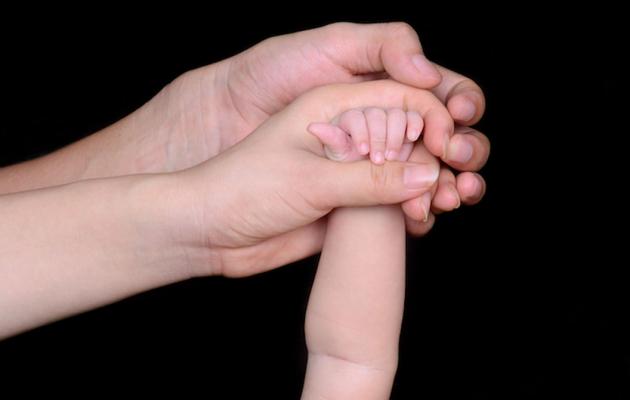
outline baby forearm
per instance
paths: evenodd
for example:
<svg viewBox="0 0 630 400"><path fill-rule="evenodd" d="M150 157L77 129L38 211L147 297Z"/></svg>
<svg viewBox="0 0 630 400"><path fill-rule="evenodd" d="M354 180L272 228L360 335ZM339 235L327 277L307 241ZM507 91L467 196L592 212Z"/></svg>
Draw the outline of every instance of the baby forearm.
<svg viewBox="0 0 630 400"><path fill-rule="evenodd" d="M304 392L304 398L322 396L326 398L363 399L388 399L397 365L398 344L404 301L405 236L404 223L400 206L380 206L378 207L348 208L335 210L330 216L326 239L312 291L306 318L306 334L309 353L309 360Z"/></svg>

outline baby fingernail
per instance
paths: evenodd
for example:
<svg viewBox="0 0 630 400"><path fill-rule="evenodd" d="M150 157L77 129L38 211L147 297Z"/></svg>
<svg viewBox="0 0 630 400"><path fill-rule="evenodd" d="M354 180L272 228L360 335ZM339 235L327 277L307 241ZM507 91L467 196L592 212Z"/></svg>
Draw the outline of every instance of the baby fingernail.
<svg viewBox="0 0 630 400"><path fill-rule="evenodd" d="M418 130L414 130L416 129L412 130L411 130L408 135L408 139L411 141L416 141L419 137L421 132Z"/></svg>
<svg viewBox="0 0 630 400"><path fill-rule="evenodd" d="M423 217L422 222L427 222L429 217L430 208L431 202L431 194L432 193L428 192L422 195L420 199L420 206L422 210L423 214Z"/></svg>
<svg viewBox="0 0 630 400"><path fill-rule="evenodd" d="M359 151L362 155L366 155L369 151L369 145L366 143L361 143L359 146Z"/></svg>
<svg viewBox="0 0 630 400"><path fill-rule="evenodd" d="M372 161L377 164L381 164L384 163L384 157L382 152L378 151L376 152L374 152L372 156Z"/></svg>
<svg viewBox="0 0 630 400"><path fill-rule="evenodd" d="M473 154L473 148L471 144L467 141L462 138L453 137L448 145L447 160L456 162L461 163L467 163L472 158Z"/></svg>
<svg viewBox="0 0 630 400"><path fill-rule="evenodd" d="M398 154L398 152L394 150L388 150L386 154L386 159L389 160L395 160Z"/></svg>
<svg viewBox="0 0 630 400"><path fill-rule="evenodd" d="M403 176L403 182L406 187L410 189L421 189L429 187L435 183L439 174L439 169L437 166L425 164L411 164L407 166L406 165Z"/></svg>
<svg viewBox="0 0 630 400"><path fill-rule="evenodd" d="M461 103L460 110L458 114L457 118L462 121L469 121L475 116L476 108L475 104L470 100L466 98Z"/></svg>

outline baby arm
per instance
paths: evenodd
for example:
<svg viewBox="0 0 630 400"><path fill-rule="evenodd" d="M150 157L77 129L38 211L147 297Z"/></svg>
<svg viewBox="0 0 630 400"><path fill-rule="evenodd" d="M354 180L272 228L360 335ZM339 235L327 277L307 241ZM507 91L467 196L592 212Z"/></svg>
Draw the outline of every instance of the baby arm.
<svg viewBox="0 0 630 400"><path fill-rule="evenodd" d="M399 334L403 311L405 275L405 233L403 216L399 205L335 209L329 217L328 229L320 261L310 297L306 318L306 338L309 355L303 395L303 399L385 399L389 397L397 367ZM308 129L323 142L327 156L340 161L352 161L362 158L368 151L374 163L382 163L386 159L407 159L422 128L422 119L413 112L411 118L402 110L369 109L364 111L352 110L341 115L336 124L312 124Z"/></svg>
<svg viewBox="0 0 630 400"><path fill-rule="evenodd" d="M404 299L405 238L404 223L400 206L371 207L338 209L333 212L328 223L328 230L309 303L306 320L306 336L309 355L303 398L350 399L385 399L389 397L397 366L398 342Z"/></svg>

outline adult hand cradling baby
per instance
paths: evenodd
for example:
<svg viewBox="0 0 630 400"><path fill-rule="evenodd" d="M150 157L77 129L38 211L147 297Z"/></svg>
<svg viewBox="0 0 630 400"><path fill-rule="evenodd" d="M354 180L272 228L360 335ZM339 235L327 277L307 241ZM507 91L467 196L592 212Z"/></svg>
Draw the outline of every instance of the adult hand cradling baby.
<svg viewBox="0 0 630 400"><path fill-rule="evenodd" d="M219 273L230 276L241 276L256 273L297 260L320 250L325 234L324 221L320 219L335 207L400 203L436 189L440 163L421 146L416 147L408 163L388 162L378 167L367 161L344 164L324 159L321 144L305 130L311 121L329 121L344 110L372 106L387 108L406 107L418 111L424 120L424 143L427 148L435 147L441 136L452 130L452 120L446 109L430 92L387 80L360 83L332 85L313 89L270 118L244 140L220 155L201 165L169 177L174 182L155 191L171 193L168 198L184 199L179 207L188 211L185 215L178 214L173 226L189 235L182 238L182 243L190 244L189 253L196 262L193 270L203 275ZM182 221L189 221L189 228L182 229Z"/></svg>
<svg viewBox="0 0 630 400"><path fill-rule="evenodd" d="M431 63L424 57L415 31L403 23L364 25L342 23L304 32L271 38L234 57L182 75L136 112L98 133L47 156L0 170L0 244L0 338L4 337L159 286L201 275L245 276L265 271L319 252L325 239L327 213L338 207L402 203L408 231L419 236L432 227L433 215L427 215L428 201L435 213L478 202L485 192L485 182L475 172L485 165L490 148L486 136L469 127L482 117L485 102L480 88L467 78ZM389 161L377 166L366 160L345 164L325 159L321 143L306 130L311 122L328 122L345 110L368 107L395 108L418 111L424 120L423 143L415 147L408 162ZM455 176L447 166L463 172Z"/></svg>
<svg viewBox="0 0 630 400"><path fill-rule="evenodd" d="M460 171L478 171L485 163L489 150L489 143L486 137L469 126L477 122L483 114L485 106L483 93L473 81L456 73L431 63L424 58L418 37L412 27L404 23L368 24L337 23L317 29L271 38L229 59L183 74L136 112L104 130L60 151L0 174L0 193L15 192L87 179L141 173L171 172L191 167L213 157L244 138L274 113L280 111L301 94L315 87L338 83L351 83L383 78L384 72L394 80L419 88L431 88L436 97L446 104L456 123L453 137L449 141L447 163ZM442 169L440 179L440 190L457 193L463 204L475 204L483 196L485 184L481 176L467 172L456 177L447 169ZM424 234L432 225L432 218L425 224L417 223L423 219L419 208L410 201L406 205L408 231L413 234ZM442 155L448 139L441 134L434 142L435 155ZM437 196L432 207L438 212L444 209L438 199L445 196Z"/></svg>

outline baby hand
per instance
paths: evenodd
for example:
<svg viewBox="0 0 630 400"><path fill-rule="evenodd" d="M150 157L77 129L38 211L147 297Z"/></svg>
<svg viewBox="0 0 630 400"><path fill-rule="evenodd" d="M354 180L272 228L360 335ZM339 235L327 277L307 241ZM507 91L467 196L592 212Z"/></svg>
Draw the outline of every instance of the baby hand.
<svg viewBox="0 0 630 400"><path fill-rule="evenodd" d="M411 153L414 143L420 136L424 125L421 115L415 111L407 111L397 108L387 110L380 108L371 107L364 109L353 109L346 111L329 123L313 123L308 126L308 131L316 136L323 144L327 157L333 160L348 162L362 159L369 153L371 161L376 164L382 164L387 160L406 161Z"/></svg>

